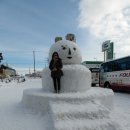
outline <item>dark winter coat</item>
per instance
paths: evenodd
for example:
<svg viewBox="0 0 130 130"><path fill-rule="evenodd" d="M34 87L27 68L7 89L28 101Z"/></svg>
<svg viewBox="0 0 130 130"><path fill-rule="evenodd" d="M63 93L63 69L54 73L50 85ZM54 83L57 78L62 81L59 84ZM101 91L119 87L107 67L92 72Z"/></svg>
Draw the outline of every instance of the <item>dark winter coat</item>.
<svg viewBox="0 0 130 130"><path fill-rule="evenodd" d="M62 66L63 68L62 61L59 57L55 63L54 65L54 61L53 58L50 62L49 67L51 71L51 75L52 79L54 77L60 78L59 77L63 76L63 71L61 70ZM58 69L55 71L53 71L54 68Z"/></svg>

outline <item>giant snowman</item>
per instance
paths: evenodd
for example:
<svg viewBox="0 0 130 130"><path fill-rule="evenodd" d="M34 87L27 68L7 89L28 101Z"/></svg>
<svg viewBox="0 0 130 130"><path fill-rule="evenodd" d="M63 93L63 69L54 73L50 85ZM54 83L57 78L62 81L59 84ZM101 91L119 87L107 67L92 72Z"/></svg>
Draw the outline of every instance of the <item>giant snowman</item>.
<svg viewBox="0 0 130 130"><path fill-rule="evenodd" d="M67 40L61 40L54 43L51 47L49 53L49 62L52 58L52 54L55 52L58 52L59 56L62 60L63 65L63 69L62 69L64 74L62 78L61 79L61 92L79 92L83 91L83 92L89 89L91 85L91 73L88 68L87 68L82 65L81 64L82 59L80 50L79 49L79 48L74 41L70 41L69 39ZM52 91L53 93L54 89L52 79L50 75L51 75L51 73L48 67L43 70L42 86L44 90Z"/></svg>
<svg viewBox="0 0 130 130"><path fill-rule="evenodd" d="M75 42L75 40L69 36L73 36L74 35L69 35L67 39L65 40L60 39L60 40L55 42L51 47L49 53L49 61L51 60L53 52L58 52L59 56L62 60L63 64L63 69L62 69L64 74L62 78L61 79L61 89L60 94L54 93L54 89L50 71L48 66L44 70L43 68L42 79L42 88L33 88L27 89L23 91L23 95L22 102L25 107L30 108L36 112L41 112L45 114L48 112L51 118L51 126L48 130L121 130L120 126L114 121L111 119L109 115L113 107L113 98L114 94L112 90L98 87L91 87L91 74L88 68L80 64L82 60L81 54L79 49Z"/></svg>

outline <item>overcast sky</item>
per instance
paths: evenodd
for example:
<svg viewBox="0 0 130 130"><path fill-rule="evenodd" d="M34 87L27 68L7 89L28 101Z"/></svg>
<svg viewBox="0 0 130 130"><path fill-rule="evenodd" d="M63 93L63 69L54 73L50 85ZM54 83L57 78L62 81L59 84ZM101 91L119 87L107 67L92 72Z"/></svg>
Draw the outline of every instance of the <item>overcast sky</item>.
<svg viewBox="0 0 130 130"><path fill-rule="evenodd" d="M60 36L64 39L67 33L72 33L76 35L76 41L82 53L83 60L103 60L103 52L101 52L101 47L103 42L107 40L111 40L114 44L114 50L116 59L117 58L129 55L130 49L130 0L0 0L0 52L2 52L4 57L3 63L8 63L11 67L16 68L33 68L33 51L35 51L36 59L36 68L44 68L46 65L46 60L48 56L48 52L50 47L54 42L55 36Z"/></svg>

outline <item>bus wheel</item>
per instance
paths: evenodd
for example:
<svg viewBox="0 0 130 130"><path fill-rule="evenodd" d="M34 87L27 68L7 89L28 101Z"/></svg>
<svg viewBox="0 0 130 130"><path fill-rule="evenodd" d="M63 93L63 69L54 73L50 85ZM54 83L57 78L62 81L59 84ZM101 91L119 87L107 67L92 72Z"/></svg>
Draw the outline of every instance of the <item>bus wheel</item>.
<svg viewBox="0 0 130 130"><path fill-rule="evenodd" d="M110 84L108 83L110 82L106 82L104 85L104 88L111 88Z"/></svg>

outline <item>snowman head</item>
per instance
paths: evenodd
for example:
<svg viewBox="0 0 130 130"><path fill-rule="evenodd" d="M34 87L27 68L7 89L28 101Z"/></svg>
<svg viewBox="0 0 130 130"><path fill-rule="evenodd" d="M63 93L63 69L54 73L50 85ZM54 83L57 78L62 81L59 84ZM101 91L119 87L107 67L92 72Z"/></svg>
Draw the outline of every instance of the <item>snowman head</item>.
<svg viewBox="0 0 130 130"><path fill-rule="evenodd" d="M59 56L62 60L63 64L80 64L82 60L81 54L79 49L75 42L67 40L62 40L58 41L51 46L49 53L49 62L52 58L52 56L54 52L58 52Z"/></svg>

